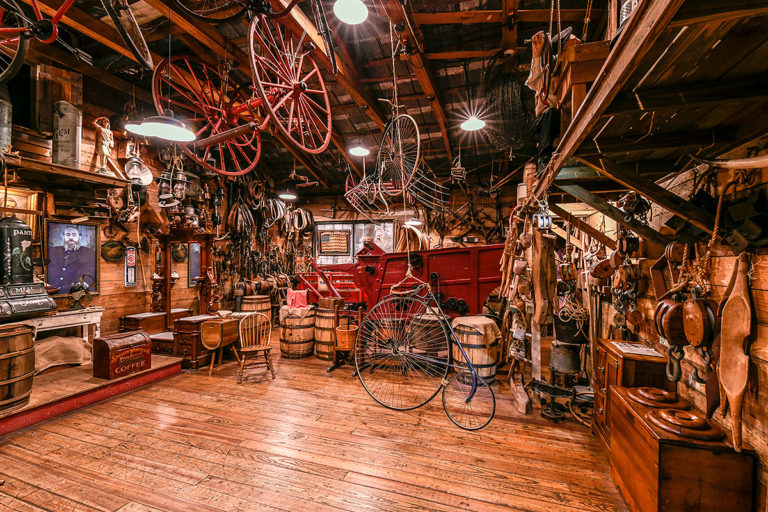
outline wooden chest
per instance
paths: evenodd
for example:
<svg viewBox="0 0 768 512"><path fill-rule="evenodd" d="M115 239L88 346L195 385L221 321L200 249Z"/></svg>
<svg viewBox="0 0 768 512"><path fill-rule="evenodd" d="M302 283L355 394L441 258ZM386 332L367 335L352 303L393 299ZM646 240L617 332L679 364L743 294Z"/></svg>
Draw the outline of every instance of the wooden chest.
<svg viewBox="0 0 768 512"><path fill-rule="evenodd" d="M613 340L603 339L598 339L596 345L596 353L593 360L594 390L595 397L594 414L592 428L594 432L600 435L601 439L607 448L610 444L610 422L611 406L608 391L611 386L635 387L644 386L672 389L673 384L668 381L665 374L666 359L662 357L655 357L625 353L613 344ZM621 340L620 343L630 343Z"/></svg>
<svg viewBox="0 0 768 512"><path fill-rule="evenodd" d="M95 339L93 346L93 377L104 379L113 379L126 376L137 372L151 368L151 346L150 339L147 334L141 331L132 331Z"/></svg>
<svg viewBox="0 0 768 512"><path fill-rule="evenodd" d="M237 341L239 337L239 321L234 318L220 318L212 320L208 320L202 323L201 328L201 342L204 348L212 350L227 346Z"/></svg>
<svg viewBox="0 0 768 512"><path fill-rule="evenodd" d="M204 321L220 318L216 315L196 315L177 319L174 323L174 355L183 358L182 367L196 369L201 366L208 364L212 353L201 345L201 326Z"/></svg>
<svg viewBox="0 0 768 512"><path fill-rule="evenodd" d="M152 334L167 331L168 329L165 324L166 312L146 312L121 317L121 332L137 330L142 330L148 334ZM192 310L185 308L175 308L171 310L172 321L188 316Z"/></svg>
<svg viewBox="0 0 768 512"><path fill-rule="evenodd" d="M627 398L627 388L612 387L610 391L612 404L610 457L612 475L633 512L688 512L753 511L753 485L757 459L751 450L746 449L737 454L727 442L727 436L720 441L702 441L679 436L660 429L645 419L650 408Z"/></svg>

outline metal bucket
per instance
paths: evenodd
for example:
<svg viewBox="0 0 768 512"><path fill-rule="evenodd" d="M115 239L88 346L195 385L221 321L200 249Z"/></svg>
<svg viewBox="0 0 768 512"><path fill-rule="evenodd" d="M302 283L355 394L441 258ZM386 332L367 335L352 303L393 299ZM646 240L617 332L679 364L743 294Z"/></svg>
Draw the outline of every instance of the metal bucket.
<svg viewBox="0 0 768 512"><path fill-rule="evenodd" d="M82 111L68 102L64 101L59 101L54 104L54 109L52 161L53 163L76 168L80 168L81 160L82 125Z"/></svg>

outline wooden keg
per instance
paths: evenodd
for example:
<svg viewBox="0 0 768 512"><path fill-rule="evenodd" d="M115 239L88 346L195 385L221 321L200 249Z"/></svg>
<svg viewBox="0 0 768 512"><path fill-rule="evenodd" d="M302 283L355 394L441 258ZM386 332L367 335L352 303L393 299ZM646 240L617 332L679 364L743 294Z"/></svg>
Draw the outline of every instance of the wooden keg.
<svg viewBox="0 0 768 512"><path fill-rule="evenodd" d="M454 328L457 337L464 349L470 361L479 375L490 385L496 381L496 372L498 357L498 341L487 348L483 343L483 334L476 330L461 325ZM462 367L466 367L466 362L458 346L452 342L452 347L453 363L458 366Z"/></svg>
<svg viewBox="0 0 768 512"><path fill-rule="evenodd" d="M440 356L447 357L447 352L443 354L439 354L438 348L444 343L447 348L448 338L442 326L442 322L437 316L430 314L422 314L414 317L409 324L409 333L415 350L422 352L431 357L436 357Z"/></svg>
<svg viewBox="0 0 768 512"><path fill-rule="evenodd" d="M256 311L265 314L272 322L271 299L269 295L256 295L252 296L243 296L241 310L244 312L249 311Z"/></svg>
<svg viewBox="0 0 768 512"><path fill-rule="evenodd" d="M17 324L0 326L0 411L6 411L22 407L28 404L30 398L35 370L34 331L33 327Z"/></svg>
<svg viewBox="0 0 768 512"><path fill-rule="evenodd" d="M312 355L314 346L314 330L316 318L314 307L303 316L295 314L290 314L284 317L281 325L280 346L280 350L283 357L293 359L308 357Z"/></svg>
<svg viewBox="0 0 768 512"><path fill-rule="evenodd" d="M336 313L335 309L318 308L317 313L314 330L315 346L315 352L318 359L325 360L333 360L334 354L334 346L336 339L335 326L336 328Z"/></svg>

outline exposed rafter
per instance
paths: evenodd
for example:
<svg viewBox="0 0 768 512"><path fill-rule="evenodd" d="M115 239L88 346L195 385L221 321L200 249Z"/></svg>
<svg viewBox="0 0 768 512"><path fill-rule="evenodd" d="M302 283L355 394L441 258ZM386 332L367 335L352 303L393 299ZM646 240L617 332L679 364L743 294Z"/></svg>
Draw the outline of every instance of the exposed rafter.
<svg viewBox="0 0 768 512"><path fill-rule="evenodd" d="M502 23L505 10L510 17L518 23L528 23L549 22L550 9L525 9L517 10L509 8L504 10L484 10L428 13L413 13L413 20L420 25L437 24L455 24ZM586 15L585 9L561 9L560 13L561 21L570 23L577 22L583 22ZM593 17L598 17L601 11L593 10Z"/></svg>
<svg viewBox="0 0 768 512"><path fill-rule="evenodd" d="M417 51L413 55L409 55L409 60L419 83L426 96L430 101L433 114L437 120L449 160L453 158L448 128L447 116L442 103L429 60L422 53ZM423 47L423 38L412 31L416 29L416 24L405 11L401 3L397 0L385 0L384 6L391 23L402 26L403 31L399 34L402 38L419 47Z"/></svg>

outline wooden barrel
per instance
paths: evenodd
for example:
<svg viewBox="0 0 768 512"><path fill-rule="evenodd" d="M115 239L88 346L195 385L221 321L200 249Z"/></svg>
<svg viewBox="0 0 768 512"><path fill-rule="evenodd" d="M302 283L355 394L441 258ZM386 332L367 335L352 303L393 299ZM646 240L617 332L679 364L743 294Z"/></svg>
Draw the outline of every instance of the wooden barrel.
<svg viewBox="0 0 768 512"><path fill-rule="evenodd" d="M283 357L293 359L308 357L312 355L314 346L314 329L316 317L314 309L310 309L302 318L300 315L290 314L284 317L281 325L280 350Z"/></svg>
<svg viewBox="0 0 768 512"><path fill-rule="evenodd" d="M318 359L325 360L333 360L334 352L334 346L336 338L335 333L336 312L334 309L318 308L316 317L314 334L315 342L315 352Z"/></svg>
<svg viewBox="0 0 768 512"><path fill-rule="evenodd" d="M30 398L35 370L34 331L32 327L16 324L0 326L0 411L6 411L22 407L28 404Z"/></svg>
<svg viewBox="0 0 768 512"><path fill-rule="evenodd" d="M448 342L448 337L442 326L442 322L437 316L430 314L422 314L414 317L409 324L409 336L412 341L413 349L418 352L421 352L430 357L436 357L441 356L447 359L447 353L440 354L438 349L444 344L447 350Z"/></svg>
<svg viewBox="0 0 768 512"><path fill-rule="evenodd" d="M343 306L345 302L343 298L335 297L320 297L318 301L318 307L324 309L335 309L337 310Z"/></svg>
<svg viewBox="0 0 768 512"><path fill-rule="evenodd" d="M241 310L244 312L249 311L256 311L265 314L272 322L271 299L269 295L256 295L252 296L243 296Z"/></svg>
<svg viewBox="0 0 768 512"><path fill-rule="evenodd" d="M479 375L490 385L496 381L496 372L498 357L498 342L494 343L490 348L486 347L483 343L483 333L464 326L457 326L454 330L470 361ZM465 366L466 362L458 346L452 342L453 363L458 366Z"/></svg>

